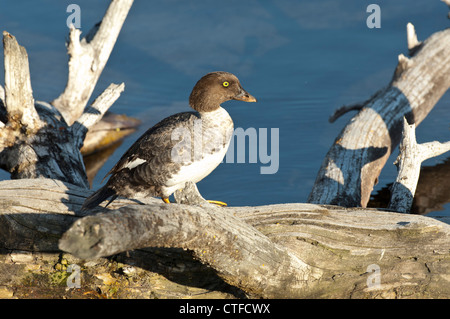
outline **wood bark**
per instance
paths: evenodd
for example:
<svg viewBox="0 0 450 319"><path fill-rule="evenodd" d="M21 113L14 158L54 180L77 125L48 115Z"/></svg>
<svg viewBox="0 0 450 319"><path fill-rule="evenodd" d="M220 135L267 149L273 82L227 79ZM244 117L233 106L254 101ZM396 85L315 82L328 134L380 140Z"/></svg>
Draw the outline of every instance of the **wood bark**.
<svg viewBox="0 0 450 319"><path fill-rule="evenodd" d="M435 33L421 44L413 34L412 26L409 26L409 50L414 54L409 58L399 54L399 63L390 84L385 88L377 92L368 100L361 104L359 113L352 118L337 137L327 154L318 173L314 186L308 199L310 203L338 205L348 207L366 206L370 198L371 193L381 171L393 150L400 143L403 117L407 118L409 122L419 125L450 86L450 29L443 30ZM345 110L338 110L338 114L342 114ZM348 110L356 109L352 106Z"/></svg>

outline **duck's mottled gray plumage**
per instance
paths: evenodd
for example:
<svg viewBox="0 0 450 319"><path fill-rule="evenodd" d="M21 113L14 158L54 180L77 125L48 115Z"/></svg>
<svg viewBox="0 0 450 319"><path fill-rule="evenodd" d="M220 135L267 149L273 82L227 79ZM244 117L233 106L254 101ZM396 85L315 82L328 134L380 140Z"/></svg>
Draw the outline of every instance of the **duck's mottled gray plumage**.
<svg viewBox="0 0 450 319"><path fill-rule="evenodd" d="M111 201L120 196L131 198L138 196L155 196L167 198L177 189L182 187L187 180L198 182L212 171L222 160L228 147L233 130L233 123L231 117L219 104L234 98L249 101L256 101L240 85L239 81L234 75L224 72L214 72L208 74L198 81L192 92L189 100L190 104L197 112L187 112L175 114L164 119L144 133L125 153L108 174L110 178L106 184L87 199L83 205L83 209L89 209L95 207L107 198L112 197ZM221 87L224 81L228 81L230 89ZM191 141L181 140L184 136L185 140L190 137ZM202 147L198 148L200 142Z"/></svg>

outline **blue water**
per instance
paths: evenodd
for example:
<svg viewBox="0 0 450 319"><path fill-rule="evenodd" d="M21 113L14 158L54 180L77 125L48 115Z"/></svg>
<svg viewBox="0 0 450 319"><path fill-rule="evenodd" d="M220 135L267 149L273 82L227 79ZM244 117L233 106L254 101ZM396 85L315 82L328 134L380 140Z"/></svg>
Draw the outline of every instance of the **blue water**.
<svg viewBox="0 0 450 319"><path fill-rule="evenodd" d="M143 122L139 132L127 138L106 163L94 181L94 188L98 188L103 177L132 143L149 127L168 115L189 109L187 101L191 89L199 78L210 71L223 70L237 74L244 88L258 98L258 103L227 102L223 105L233 118L236 128L279 128L279 170L273 175L260 174L261 163L224 163L197 185L204 198L222 200L234 206L306 201L321 163L333 140L353 114L347 114L332 125L327 119L337 107L366 99L390 81L400 53L407 54L406 39L406 24L411 21L415 26L420 40L449 26L446 5L439 1L376 1L381 9L381 29L368 29L366 7L374 1L346 0L294 1L290 0L254 1L184 1L180 0L150 1L136 0L131 10L107 65L93 95L93 99L111 83L125 82L125 91L110 111L140 118ZM13 34L28 51L35 99L51 101L64 89L67 73L67 55L64 43L68 33L66 7L74 1L51 0L41 1L4 1L0 2L0 28ZM418 142L450 140L449 121L450 94L446 93L417 131ZM85 35L103 15L110 1L76 0L81 9L81 29ZM397 154L396 150L381 174L376 191L394 181L397 172L393 162ZM442 156L423 163L429 166L442 162L446 157ZM450 205L446 204L440 214L450 214ZM0 66L0 79L3 84L3 66ZM1 178L8 178L8 174L2 173Z"/></svg>

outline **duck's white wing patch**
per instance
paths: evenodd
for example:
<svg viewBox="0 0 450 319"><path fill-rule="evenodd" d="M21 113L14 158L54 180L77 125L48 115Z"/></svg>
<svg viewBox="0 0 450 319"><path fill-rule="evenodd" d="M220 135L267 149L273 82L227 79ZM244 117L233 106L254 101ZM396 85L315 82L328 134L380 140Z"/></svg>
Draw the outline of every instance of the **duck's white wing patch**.
<svg viewBox="0 0 450 319"><path fill-rule="evenodd" d="M132 169L146 162L146 160L139 158L137 158L132 161L127 163L122 167L125 168Z"/></svg>

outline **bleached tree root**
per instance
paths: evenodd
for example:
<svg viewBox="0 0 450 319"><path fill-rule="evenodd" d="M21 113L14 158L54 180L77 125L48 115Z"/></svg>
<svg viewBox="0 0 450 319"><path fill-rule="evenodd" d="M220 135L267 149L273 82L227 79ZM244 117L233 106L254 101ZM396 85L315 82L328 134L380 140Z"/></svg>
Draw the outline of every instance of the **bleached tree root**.
<svg viewBox="0 0 450 319"><path fill-rule="evenodd" d="M430 158L438 156L446 152L450 151L450 142L442 143L435 141L417 145L415 133L415 124L409 125L405 118L404 120L403 127L403 137L399 149L399 155L395 163L398 168L398 175L396 180L391 189L391 198L388 208L395 211L406 213L410 212L419 178L421 166L422 162Z"/></svg>
<svg viewBox="0 0 450 319"><path fill-rule="evenodd" d="M124 84L117 85L111 84L90 106L86 107L88 101L118 36L120 30L133 1L129 0L112 1L102 22L91 31L85 39L79 40L79 30L72 28L68 47L70 56L68 85L62 95L50 104L45 102L35 102L32 91L26 49L20 46L14 36L4 30L3 39L5 66L5 89L0 91L0 167L8 171L13 179L42 177L54 178L87 188L89 186L80 149L83 145L85 137L89 129L95 126L124 90Z"/></svg>
<svg viewBox="0 0 450 319"><path fill-rule="evenodd" d="M412 55L409 59L400 53L399 62L393 78L389 85L375 94L367 101L358 106L361 110L351 119L338 136L325 157L308 200L309 203L338 205L346 207L365 207L369 201L371 193L380 173L391 153L401 140L401 132L403 117L407 118L409 122L419 125L450 86L450 29L437 32L432 35L422 43L418 41L412 24L408 24L408 47ZM335 120L338 115L355 108L349 107L343 107L330 120Z"/></svg>

